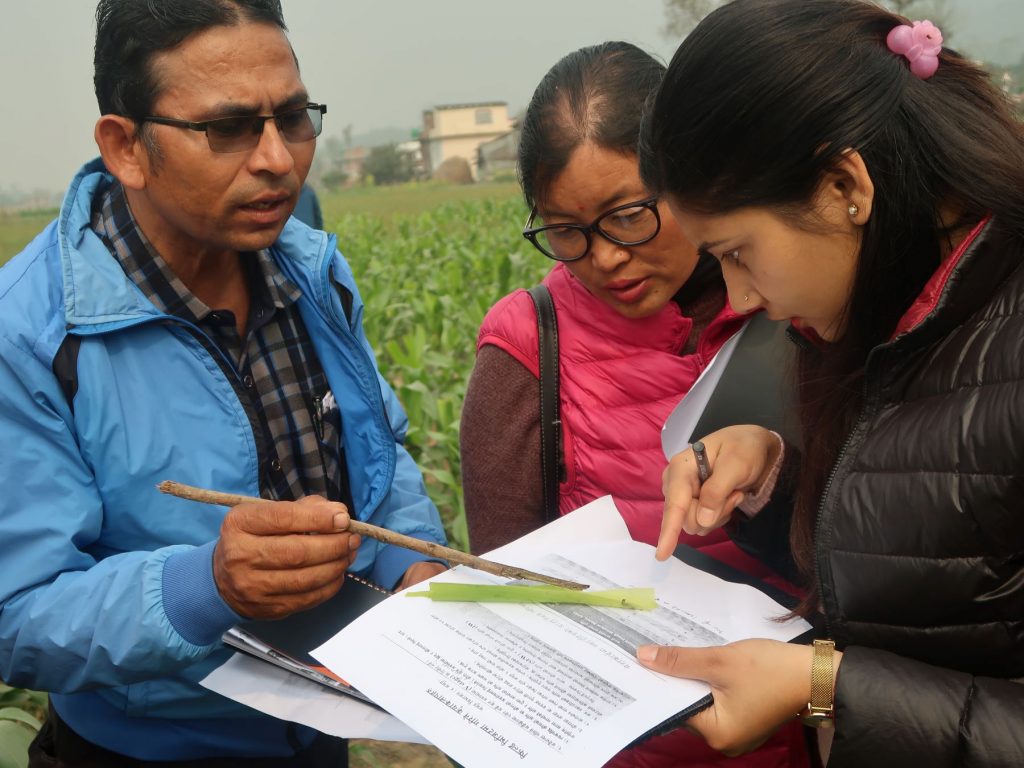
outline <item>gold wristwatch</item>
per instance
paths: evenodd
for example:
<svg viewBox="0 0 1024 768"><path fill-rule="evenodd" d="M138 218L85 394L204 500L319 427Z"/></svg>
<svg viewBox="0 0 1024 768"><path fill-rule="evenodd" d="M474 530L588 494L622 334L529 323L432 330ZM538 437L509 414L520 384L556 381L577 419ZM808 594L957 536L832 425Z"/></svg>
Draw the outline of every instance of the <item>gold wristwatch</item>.
<svg viewBox="0 0 1024 768"><path fill-rule="evenodd" d="M834 657L835 643L830 640L814 640L811 673L810 699L806 708L798 715L804 725L817 728L830 728L834 726Z"/></svg>

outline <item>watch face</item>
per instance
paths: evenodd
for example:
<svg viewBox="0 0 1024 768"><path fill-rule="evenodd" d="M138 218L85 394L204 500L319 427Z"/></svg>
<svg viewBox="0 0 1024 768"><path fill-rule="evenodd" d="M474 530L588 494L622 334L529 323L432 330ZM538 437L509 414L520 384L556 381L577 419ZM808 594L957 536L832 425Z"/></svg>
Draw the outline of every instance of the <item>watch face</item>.
<svg viewBox="0 0 1024 768"><path fill-rule="evenodd" d="M834 727L834 720L830 715L823 713L811 713L799 716L801 721L805 726L816 728L830 728Z"/></svg>

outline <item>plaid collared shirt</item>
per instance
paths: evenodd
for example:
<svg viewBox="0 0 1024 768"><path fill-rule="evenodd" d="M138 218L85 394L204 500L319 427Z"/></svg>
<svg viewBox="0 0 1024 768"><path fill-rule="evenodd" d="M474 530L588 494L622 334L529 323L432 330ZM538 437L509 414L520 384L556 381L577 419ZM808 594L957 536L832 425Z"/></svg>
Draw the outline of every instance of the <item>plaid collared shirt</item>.
<svg viewBox="0 0 1024 768"><path fill-rule="evenodd" d="M136 225L121 185L116 182L96 196L91 224L131 280L159 310L182 321L213 357L234 389L250 420L259 453L261 495L272 499L293 500L313 493L350 504L337 407L325 411L324 398L329 395L326 379L296 304L302 292L282 273L267 250L241 255L250 294L250 309L244 340L238 333L232 311L207 307L185 286Z"/></svg>

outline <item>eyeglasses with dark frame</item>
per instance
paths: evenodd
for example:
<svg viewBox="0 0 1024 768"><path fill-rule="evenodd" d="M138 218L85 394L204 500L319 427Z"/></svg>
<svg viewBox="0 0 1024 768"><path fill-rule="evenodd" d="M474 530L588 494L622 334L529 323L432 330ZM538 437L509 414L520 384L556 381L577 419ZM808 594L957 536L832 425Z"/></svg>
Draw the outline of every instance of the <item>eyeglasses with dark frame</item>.
<svg viewBox="0 0 1024 768"><path fill-rule="evenodd" d="M322 131L322 116L328 111L325 104L308 103L303 106L270 115L254 115L232 116L197 122L159 116L146 116L139 121L184 128L205 133L211 151L218 153L231 153L254 149L259 143L267 120L273 120L279 132L290 143L302 143L316 138Z"/></svg>
<svg viewBox="0 0 1024 768"><path fill-rule="evenodd" d="M565 223L556 223L533 227L538 208L533 208L523 230L523 236L545 255L557 261L572 262L583 258L590 250L594 233L617 245L634 246L649 242L660 232L661 221L658 209L658 196L653 196L646 199L621 205L604 212L588 225Z"/></svg>

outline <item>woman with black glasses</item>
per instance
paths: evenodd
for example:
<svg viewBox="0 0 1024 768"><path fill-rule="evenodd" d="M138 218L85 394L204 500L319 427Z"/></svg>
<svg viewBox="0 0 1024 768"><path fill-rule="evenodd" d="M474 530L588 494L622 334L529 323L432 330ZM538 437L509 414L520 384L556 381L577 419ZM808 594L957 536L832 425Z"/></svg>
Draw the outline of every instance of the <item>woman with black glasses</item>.
<svg viewBox="0 0 1024 768"><path fill-rule="evenodd" d="M531 295L519 289L495 304L480 327L477 361L468 388L461 424L462 465L468 525L473 552L486 552L596 498L611 493L634 539L657 544L663 512L661 426L722 345L748 321L728 307L720 268L713 259L699 259L696 247L684 238L669 211L641 182L638 167L638 140L644 103L661 83L664 66L633 45L613 41L579 50L560 60L540 82L523 120L518 167L525 199L532 210L523 235L556 264L544 280L557 314L560 439L557 509L545 504L540 456L541 418L537 313ZM684 730L675 731L622 753L610 764L620 766L716 765L724 758ZM751 766L806 766L806 752L798 729L781 733L748 760ZM717 536L679 538L758 577L771 577L765 567L742 552L720 531Z"/></svg>

